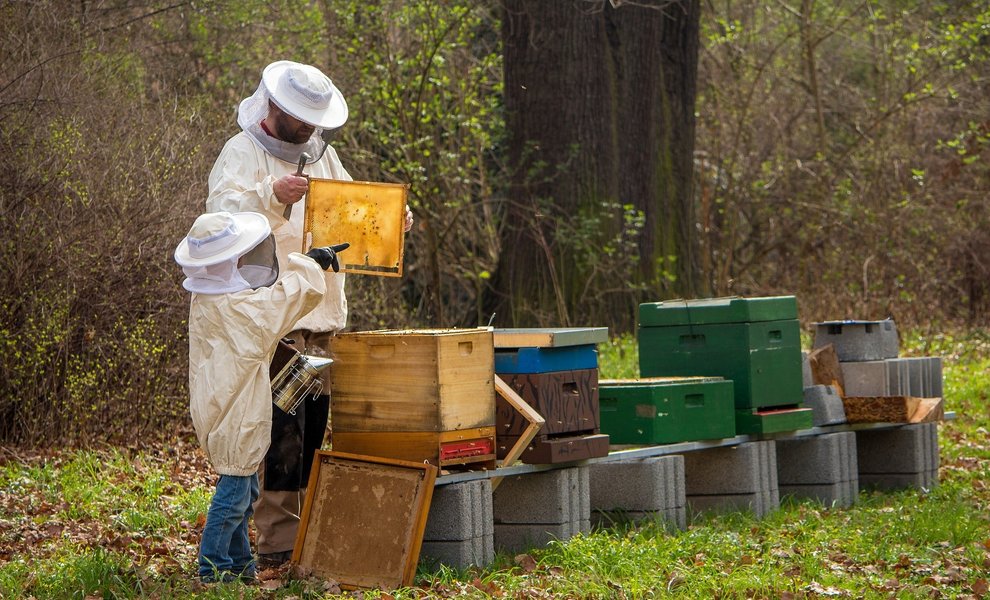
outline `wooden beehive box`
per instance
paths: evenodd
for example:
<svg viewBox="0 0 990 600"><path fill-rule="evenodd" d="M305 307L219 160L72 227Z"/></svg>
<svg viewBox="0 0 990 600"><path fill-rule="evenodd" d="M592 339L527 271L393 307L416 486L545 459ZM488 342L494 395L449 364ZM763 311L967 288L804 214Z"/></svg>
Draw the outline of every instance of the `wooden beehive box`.
<svg viewBox="0 0 990 600"><path fill-rule="evenodd" d="M496 351L495 370L499 377L544 419L544 424L519 458L524 462L534 464L550 464L603 456L608 453L609 437L599 433L598 366L596 344L607 341L607 328L542 328L538 329L496 329L493 334ZM528 423L502 399L498 397L496 404L497 456L503 459L515 445Z"/></svg>
<svg viewBox="0 0 990 600"><path fill-rule="evenodd" d="M473 329L411 330L388 330L339 334L333 344L334 364L330 375L332 440L334 450L416 461L426 461L441 467L471 463L487 463L494 467L495 451L495 427L494 350L491 331L486 328Z"/></svg>
<svg viewBox="0 0 990 600"><path fill-rule="evenodd" d="M493 375L494 350L491 330L478 329L410 330L389 330L338 334L333 343L333 367L330 375L332 423L334 432L342 431L351 432L447 431L494 426L495 402Z"/></svg>

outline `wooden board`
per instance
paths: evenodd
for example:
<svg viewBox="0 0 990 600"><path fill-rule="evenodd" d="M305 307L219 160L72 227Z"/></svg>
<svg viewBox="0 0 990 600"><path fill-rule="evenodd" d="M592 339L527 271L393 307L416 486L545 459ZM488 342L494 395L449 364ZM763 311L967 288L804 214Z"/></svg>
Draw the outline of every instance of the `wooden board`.
<svg viewBox="0 0 990 600"><path fill-rule="evenodd" d="M339 255L341 272L399 277L402 273L406 201L409 185L356 181L345 181L311 178L305 204L304 233L304 252L311 248L348 242L351 246Z"/></svg>
<svg viewBox="0 0 990 600"><path fill-rule="evenodd" d="M413 584L437 471L433 465L324 451L318 451L314 461L292 560L322 578L336 581L345 589L373 589L389 590Z"/></svg>
<svg viewBox="0 0 990 600"><path fill-rule="evenodd" d="M904 423L917 423L941 421L944 417L944 404L942 398L921 398L906 396L887 396L885 397L846 397L842 399L847 422L852 423L868 423L881 422Z"/></svg>
<svg viewBox="0 0 990 600"><path fill-rule="evenodd" d="M576 327L574 328L542 328L494 329L494 343L496 348L547 347L557 347L603 343L608 341L608 327L602 327L593 328L587 327Z"/></svg>
<svg viewBox="0 0 990 600"><path fill-rule="evenodd" d="M502 466L511 466L523 453L527 445L536 435L544 423L544 419L499 377L495 375L495 388L500 398L506 402L521 415L528 425L519 437L502 452ZM492 478L491 487L493 491L501 484L502 477Z"/></svg>
<svg viewBox="0 0 990 600"><path fill-rule="evenodd" d="M844 382L837 354L832 344L828 344L809 352L808 359L812 374L812 379L815 384L832 386L840 396L844 396Z"/></svg>

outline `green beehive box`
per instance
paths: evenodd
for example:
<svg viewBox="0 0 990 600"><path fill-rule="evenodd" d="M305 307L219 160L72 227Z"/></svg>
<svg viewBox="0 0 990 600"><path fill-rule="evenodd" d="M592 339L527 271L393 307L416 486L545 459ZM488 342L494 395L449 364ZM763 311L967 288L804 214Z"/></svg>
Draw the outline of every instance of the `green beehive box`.
<svg viewBox="0 0 990 600"><path fill-rule="evenodd" d="M601 432L608 434L612 444L650 445L725 438L735 436L735 414L732 382L719 378L689 377L685 378L651 378L636 380L603 380L599 382L599 395Z"/></svg>
<svg viewBox="0 0 990 600"><path fill-rule="evenodd" d="M639 348L640 373L643 377L666 376L717 376L734 381L735 408L742 409L800 405L803 395L799 323L796 318L796 299L792 296L749 299L741 298L658 302L640 305Z"/></svg>

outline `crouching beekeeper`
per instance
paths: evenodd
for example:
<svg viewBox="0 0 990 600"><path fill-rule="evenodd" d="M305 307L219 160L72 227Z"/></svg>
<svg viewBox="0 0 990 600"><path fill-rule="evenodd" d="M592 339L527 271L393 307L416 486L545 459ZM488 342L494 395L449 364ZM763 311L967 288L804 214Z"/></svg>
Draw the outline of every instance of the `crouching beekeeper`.
<svg viewBox="0 0 990 600"><path fill-rule="evenodd" d="M280 277L274 239L267 219L262 214L216 212L198 216L185 239L177 246L174 256L186 276L182 286L192 293L189 320L189 374L190 412L198 440L219 477L208 513L198 556L198 575L203 582L254 580L256 567L249 540L249 519L259 493L258 468L270 444L273 405L269 366L279 340L293 329L299 319L318 305L327 288L322 270L340 268L334 251L344 249L346 245L312 249L307 254L290 253Z"/></svg>

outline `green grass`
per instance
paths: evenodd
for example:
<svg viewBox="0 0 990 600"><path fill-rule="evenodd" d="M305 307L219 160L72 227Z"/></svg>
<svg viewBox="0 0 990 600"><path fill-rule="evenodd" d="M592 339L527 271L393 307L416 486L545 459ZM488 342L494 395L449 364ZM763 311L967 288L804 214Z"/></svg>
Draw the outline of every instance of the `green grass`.
<svg viewBox="0 0 990 600"><path fill-rule="evenodd" d="M627 334L611 338L609 342L598 346L599 358L599 370L601 379L614 379L635 378L639 376L638 347L635 337L631 334Z"/></svg>
<svg viewBox="0 0 990 600"><path fill-rule="evenodd" d="M990 347L984 334L953 338L909 334L902 344L902 354L944 356L946 408L957 416L939 426L941 456L940 485L929 491L862 492L856 505L847 509L826 508L815 502L784 499L780 509L759 520L746 513L692 515L687 530L670 533L661 522L601 529L515 557L502 554L486 569L419 571L415 588L394 591L391 597L538 598L977 598L985 595L990 564L990 477ZM0 598L331 598L323 584L313 579L286 580L264 588L234 584L205 588L194 582L197 536L212 490L212 479L189 441L154 452L121 449L79 450L22 458L12 451L0 454ZM635 338L625 337L600 346L601 378L635 377L638 372Z"/></svg>

